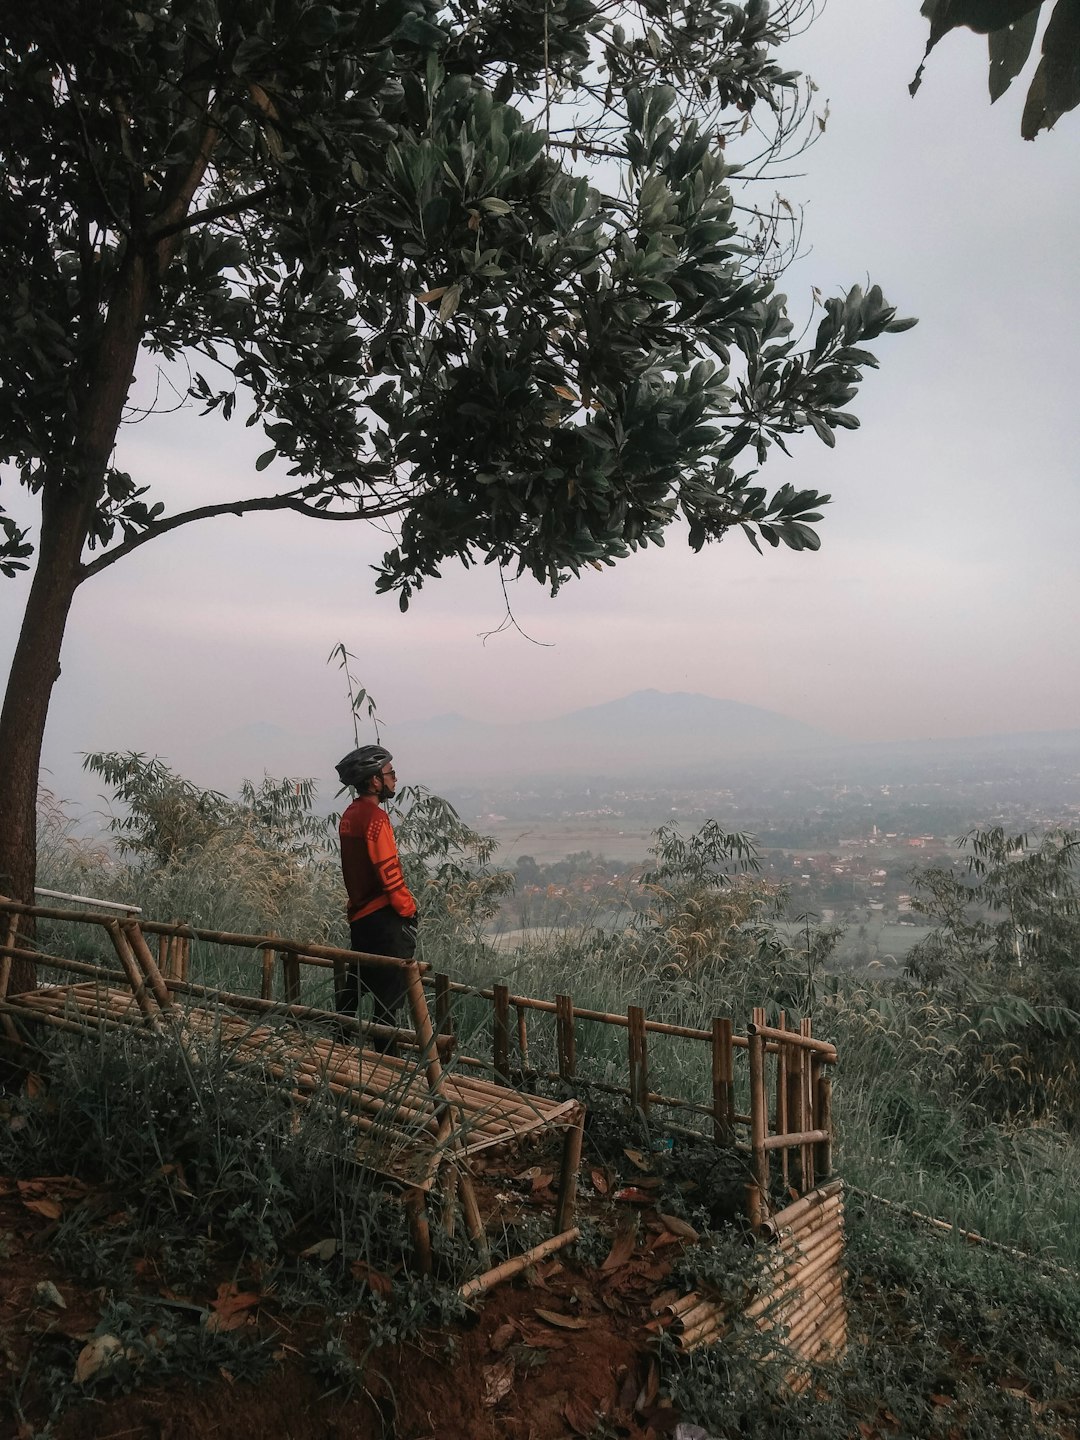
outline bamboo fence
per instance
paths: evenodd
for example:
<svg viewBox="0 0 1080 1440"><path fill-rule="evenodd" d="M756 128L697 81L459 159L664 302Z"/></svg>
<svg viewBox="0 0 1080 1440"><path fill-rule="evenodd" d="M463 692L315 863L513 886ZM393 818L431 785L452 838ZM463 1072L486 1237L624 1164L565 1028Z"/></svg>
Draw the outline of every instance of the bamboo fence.
<svg viewBox="0 0 1080 1440"><path fill-rule="evenodd" d="M832 1179L831 1067L838 1057L834 1045L814 1037L808 1018L790 1028L783 1013L772 1026L758 1007L741 1035L729 1017L714 1017L701 1029L649 1018L641 1006L629 1006L625 1015L578 1007L568 993L549 1000L514 994L504 985L469 987L426 965L280 937L213 931L184 924L18 903L0 898L0 1022L3 1042L23 1045L16 1017L79 1032L127 1028L156 1036L170 1030L196 1057L200 1043L227 1038L238 1059L250 1059L292 1084L298 1103L308 1103L320 1088L348 1103L359 1133L398 1150L386 1167L404 1187L418 1261L430 1267L431 1251L425 1196L437 1180L443 1184L442 1223L452 1232L455 1202L480 1253L486 1256L486 1236L467 1166L470 1153L550 1126L565 1131L554 1232L550 1239L467 1282L461 1293L470 1299L571 1242L584 1113L577 1101L551 1101L514 1089L514 1081L541 1079L622 1096L648 1120L656 1110L674 1110L700 1122L691 1132L748 1154L747 1214L765 1249L756 1284L742 1312L789 1360L788 1383L796 1390L808 1381L809 1365L841 1352L847 1335L843 1291L843 1208L840 1181ZM302 967L333 971L337 985L358 957L404 968L411 1029L375 1025L303 1003ZM707 1296L660 1297L657 1322L686 1350L715 1342L731 1330L731 1317ZM108 939L112 964L53 954L19 943L19 917L94 927ZM649 1083L652 1036L699 1049L699 1098L662 1094ZM589 1024L625 1030L627 1085L597 1081L579 1062L579 1030ZM250 995L195 981L191 946L197 943L254 952ZM455 1036L454 996L470 996L487 1004L490 1015L490 1055L464 1055ZM65 977L20 997L7 994L15 958ZM538 1049L529 1025L545 1015L554 1022L555 1071L537 1069L529 1059ZM362 1048L368 1040L397 1043L418 1053L409 1063ZM405 1168L399 1154L419 1148L428 1155ZM794 1199L777 1211L772 1206L777 1193ZM664 1129L687 1132L678 1122L660 1120ZM326 1037L329 1024L347 1045ZM292 1023L285 1033L266 1022Z"/></svg>
<svg viewBox="0 0 1080 1440"><path fill-rule="evenodd" d="M750 1154L747 1212L756 1231L768 1222L774 1193L807 1195L832 1174L831 1068L838 1056L833 1044L814 1037L808 1018L789 1028L783 1014L770 1026L763 1009L755 1009L743 1035L728 1016L712 1017L704 1028L649 1018L641 1006L629 1006L625 1015L576 1006L568 993L549 1000L512 993L505 984L483 988L463 984L425 964L411 962L410 1008L414 1028L394 1031L303 1004L302 969L332 971L338 985L355 952L271 934L251 935L147 920L0 900L0 916L7 915L6 943L0 947L0 995L4 995L11 958L29 959L39 966L128 984L149 1023L159 1023L161 1000L129 951L133 942L148 951L154 941L153 968L168 993L223 1002L230 1007L353 1028L357 1038L394 1039L404 1046L418 1046L428 1067L450 1063L456 1071L484 1070L504 1086L539 1079L622 1097L651 1124L657 1111L673 1112L691 1125L664 1117L660 1128L710 1137ZM17 946L17 921L22 913L46 920L93 926L108 933L124 973ZM662 1093L651 1086L649 1052L651 1037L663 1037L700 1050L698 1098ZM243 994L197 983L192 977L192 943L256 952L251 981L258 994ZM626 1085L595 1079L579 1062L581 1026L592 1024L626 1031ZM490 1054L463 1054L455 1035L454 998L467 996L485 1003L490 1013ZM554 1071L531 1065L530 1027L540 1016L554 1019ZM0 1001L0 1023L9 1039L11 1022ZM406 964L383 956L368 956L382 964ZM434 997L434 1018L430 1014L424 990Z"/></svg>

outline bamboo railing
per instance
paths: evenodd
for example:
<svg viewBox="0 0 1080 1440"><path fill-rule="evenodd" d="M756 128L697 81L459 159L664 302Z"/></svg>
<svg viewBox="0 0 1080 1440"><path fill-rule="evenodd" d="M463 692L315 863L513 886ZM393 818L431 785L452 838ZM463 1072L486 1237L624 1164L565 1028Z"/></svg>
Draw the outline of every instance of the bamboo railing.
<svg viewBox="0 0 1080 1440"><path fill-rule="evenodd" d="M422 1012L426 1031L419 1041L425 1064L436 1072L452 1053L453 1066L486 1070L502 1083L540 1079L625 1098L649 1122L655 1110L674 1111L706 1125L689 1127L667 1118L660 1123L668 1131L710 1136L717 1144L746 1150L751 1158L746 1207L754 1229L767 1225L774 1189L808 1195L832 1174L831 1067L838 1057L834 1045L814 1037L809 1018L790 1029L782 1013L775 1025L767 1024L765 1009L755 1009L743 1035L728 1016L712 1017L704 1028L649 1018L641 1006L629 1006L625 1015L576 1006L568 993L550 1000L512 993L508 986L473 987L425 964L370 955L380 963L406 966L411 976L409 1007L414 1018ZM402 1043L418 1044L417 1031L391 1030L302 1004L302 967L334 971L336 981L357 955L345 949L274 935L251 935L130 917L125 920L90 912L1 901L0 994L4 995L13 957L80 975L132 983L134 960L125 961L125 945L116 941L134 930L156 942L156 966L169 992L216 999L238 1008L354 1027L358 1036L391 1034ZM22 913L41 919L87 924L108 931L124 972L17 946L17 921ZM238 994L192 980L192 942L257 952L257 995ZM650 1082L649 1040L663 1036L701 1050L702 1100L655 1090ZM579 1027L584 1022L626 1031L626 1086L593 1078L579 1065ZM468 996L486 1003L490 1010L490 1057L462 1053L454 1034L454 996ZM556 1070L543 1070L531 1064L530 1020L538 1016L554 1017ZM414 986L434 993L434 1026L427 1021L428 1007ZM10 1036L11 1021L0 1002L0 1024ZM140 1004L161 1001L134 986ZM745 1109L736 1105L740 1096L749 1098Z"/></svg>

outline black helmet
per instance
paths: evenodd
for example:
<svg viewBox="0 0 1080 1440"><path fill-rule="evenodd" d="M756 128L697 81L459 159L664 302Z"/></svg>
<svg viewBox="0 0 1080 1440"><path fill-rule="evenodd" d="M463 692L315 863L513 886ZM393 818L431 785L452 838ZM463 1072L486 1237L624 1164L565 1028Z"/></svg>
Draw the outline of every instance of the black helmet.
<svg viewBox="0 0 1080 1440"><path fill-rule="evenodd" d="M382 746L373 744L355 749L345 756L335 767L338 777L343 785L358 789L370 778L381 771L385 765L392 761L392 754Z"/></svg>

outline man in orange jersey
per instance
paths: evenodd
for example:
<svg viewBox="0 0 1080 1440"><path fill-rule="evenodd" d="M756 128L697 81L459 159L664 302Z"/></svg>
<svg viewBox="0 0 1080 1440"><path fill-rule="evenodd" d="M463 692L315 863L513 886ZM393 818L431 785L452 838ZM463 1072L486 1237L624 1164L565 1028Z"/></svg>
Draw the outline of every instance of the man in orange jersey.
<svg viewBox="0 0 1080 1440"><path fill-rule="evenodd" d="M390 752L378 745L367 745L351 751L335 768L342 783L356 790L356 797L342 815L339 824L342 872L347 892L352 950L364 953L412 959L415 949L417 905L405 882L391 823L381 805L392 797L397 785ZM337 1011L356 1016L361 994L370 993L373 998L373 1022L394 1027L406 987L403 968L361 960L347 966L344 983L336 997ZM372 1038L372 1048L395 1051L393 1041Z"/></svg>

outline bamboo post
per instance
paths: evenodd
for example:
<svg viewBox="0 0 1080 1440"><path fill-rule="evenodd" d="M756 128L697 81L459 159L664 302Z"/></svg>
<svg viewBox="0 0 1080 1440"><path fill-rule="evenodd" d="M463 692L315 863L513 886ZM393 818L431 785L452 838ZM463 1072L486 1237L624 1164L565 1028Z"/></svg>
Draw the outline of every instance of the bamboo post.
<svg viewBox="0 0 1080 1440"><path fill-rule="evenodd" d="M527 1072L529 1068L529 1046L526 1014L525 1007L519 1004L515 1006L517 1026L517 1036L520 1064L522 1072Z"/></svg>
<svg viewBox="0 0 1080 1440"><path fill-rule="evenodd" d="M269 1001L273 999L273 973L276 960L276 950L271 947L265 947L262 951L261 966L260 1000Z"/></svg>
<svg viewBox="0 0 1080 1440"><path fill-rule="evenodd" d="M769 1185L769 1160L764 1145L768 1123L765 1077L765 1041L758 1035L751 1035L749 1049L751 1129L751 1140L753 1181L748 1185L750 1218L753 1228L758 1229L766 1216Z"/></svg>
<svg viewBox="0 0 1080 1440"><path fill-rule="evenodd" d="M479 1207L471 1176L463 1169L459 1174L459 1190L466 1229L484 1263L490 1263L490 1252L486 1228Z"/></svg>
<svg viewBox="0 0 1080 1440"><path fill-rule="evenodd" d="M174 934L159 937L166 942L166 964L164 968L169 979L177 980L182 979L181 946L180 936ZM170 923L174 926L179 926L180 922L177 917Z"/></svg>
<svg viewBox="0 0 1080 1440"><path fill-rule="evenodd" d="M498 1080L505 1084L509 1084L509 987L496 983L493 987L493 1069Z"/></svg>
<svg viewBox="0 0 1080 1440"><path fill-rule="evenodd" d="M715 1017L712 1022L712 1080L714 1140L730 1144L733 1132L734 1104L732 1022L729 1017Z"/></svg>
<svg viewBox="0 0 1080 1440"><path fill-rule="evenodd" d="M450 978L448 974L441 972L434 974L436 1029L439 1034L452 1035L454 1031L451 1003Z"/></svg>
<svg viewBox="0 0 1080 1440"><path fill-rule="evenodd" d="M817 1128L826 1132L828 1138L817 1144L816 1165L823 1178L828 1179L832 1174L833 1167L832 1150L832 1083L829 1075L822 1066L817 1079Z"/></svg>
<svg viewBox="0 0 1080 1440"><path fill-rule="evenodd" d="M190 936L179 936L179 959L180 973L179 978L186 983L190 978L190 970L191 960L190 956L191 946Z"/></svg>
<svg viewBox="0 0 1080 1440"><path fill-rule="evenodd" d="M121 927L133 951L136 961L142 969L149 983L156 1002L162 1012L166 1014L175 1009L175 1005L137 921L133 920L123 920Z"/></svg>
<svg viewBox="0 0 1080 1440"><path fill-rule="evenodd" d="M801 1074L802 1058L802 1050L796 1047L790 1047L792 1051L786 1070L787 1113L788 1133L797 1134L804 1129L802 1078ZM794 1164L800 1193L808 1193L809 1187L805 1183L805 1175L802 1165L802 1150Z"/></svg>
<svg viewBox="0 0 1080 1440"><path fill-rule="evenodd" d="M9 952L0 957L0 1002L6 1001L9 988L13 961L13 957ZM12 911L8 916L5 932L4 945L6 953L14 949L18 934L18 914ZM17 1044L21 1043L17 1027L10 1015L5 1012L0 1022L9 1041Z"/></svg>
<svg viewBox="0 0 1080 1440"><path fill-rule="evenodd" d="M167 977L172 978L170 966L169 937L159 934L157 948L157 961L159 969Z"/></svg>
<svg viewBox="0 0 1080 1440"><path fill-rule="evenodd" d="M788 1075L788 1047L781 1041L776 1057L775 1133L779 1135L789 1134L788 1097L787 1091ZM781 1172L783 1183L786 1189L789 1183L789 1162L788 1151L785 1147L781 1152ZM781 1011L778 1020L777 1029L787 1032L786 1012Z"/></svg>
<svg viewBox="0 0 1080 1440"><path fill-rule="evenodd" d="M575 1123L568 1129L564 1139L555 1223L555 1234L569 1230L574 1216L578 1178L582 1149L585 1112L584 1106L580 1106Z"/></svg>
<svg viewBox="0 0 1080 1440"><path fill-rule="evenodd" d="M347 962L340 958L335 957L332 962L333 978L333 987L336 1006L342 1002L345 992L347 977Z"/></svg>
<svg viewBox="0 0 1080 1440"><path fill-rule="evenodd" d="M136 962L126 935L122 932L119 922L114 919L105 921L105 928L109 934L139 1008L144 1018L152 1028L160 1029L160 1013L151 1002L146 992L147 982Z"/></svg>
<svg viewBox="0 0 1080 1440"><path fill-rule="evenodd" d="M301 1004L300 957L292 951L284 950L281 955L283 988L283 998L286 1004Z"/></svg>
<svg viewBox="0 0 1080 1440"><path fill-rule="evenodd" d="M5 931L4 946L5 952L0 959L0 999L6 999L9 987L13 958L9 952L15 948L15 943L18 936L18 913L10 912L8 916Z"/></svg>
<svg viewBox="0 0 1080 1440"><path fill-rule="evenodd" d="M409 1191L406 1201L407 1210L418 1270L423 1275L429 1275L432 1270L432 1255L429 1225L426 1212L424 1191L414 1189Z"/></svg>
<svg viewBox="0 0 1080 1440"><path fill-rule="evenodd" d="M558 1065L559 1074L562 1079L570 1079L574 1077L576 1064L576 1037L572 999L570 995L555 995L556 1013Z"/></svg>
<svg viewBox="0 0 1080 1440"><path fill-rule="evenodd" d="M647 1120L649 1112L649 1098L647 1052L647 1039L645 1027L645 1015L642 1007L627 1006L628 1028L628 1052L631 1101Z"/></svg>
<svg viewBox="0 0 1080 1440"><path fill-rule="evenodd" d="M810 1052L804 1047L800 1047L800 1080L802 1091L803 1121L802 1130L814 1130L814 1103L815 1095L812 1083L811 1058ZM814 1147L810 1144L804 1144L801 1148L802 1177L804 1190L808 1193L815 1188L814 1159ZM800 1022L800 1034L807 1039L812 1038L812 1019L807 1017Z"/></svg>

